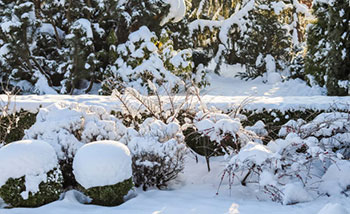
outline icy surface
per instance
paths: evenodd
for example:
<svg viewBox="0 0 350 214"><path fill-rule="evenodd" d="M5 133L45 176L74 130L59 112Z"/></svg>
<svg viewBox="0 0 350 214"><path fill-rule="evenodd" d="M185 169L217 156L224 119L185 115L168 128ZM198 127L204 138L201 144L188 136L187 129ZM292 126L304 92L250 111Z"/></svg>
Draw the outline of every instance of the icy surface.
<svg viewBox="0 0 350 214"><path fill-rule="evenodd" d="M25 175L26 183L25 181L26 191L22 192L22 196L25 200L27 197L29 192L35 193L35 192L39 191L39 185L42 181L46 181L47 177L46 173L50 171L55 168L58 168L58 160L55 152L53 148L47 143L43 141L31 140L23 140L8 144L0 149L0 187L6 183L9 178L19 178Z"/></svg>
<svg viewBox="0 0 350 214"><path fill-rule="evenodd" d="M85 145L79 149L75 156L73 163L73 172L78 183L82 185L86 189L99 186L113 185L128 179L132 176L131 161L131 157L129 149L123 144L119 142L115 141L97 141Z"/></svg>

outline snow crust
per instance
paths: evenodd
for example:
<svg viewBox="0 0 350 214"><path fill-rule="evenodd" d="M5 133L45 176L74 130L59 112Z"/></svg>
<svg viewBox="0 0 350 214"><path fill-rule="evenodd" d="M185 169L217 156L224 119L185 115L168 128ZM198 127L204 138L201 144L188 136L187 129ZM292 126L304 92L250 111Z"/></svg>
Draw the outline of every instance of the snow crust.
<svg viewBox="0 0 350 214"><path fill-rule="evenodd" d="M0 148L0 187L4 185L9 178L19 178L25 175L25 181L26 191L22 192L22 196L25 200L28 196L29 192L35 193L39 191L39 184L42 182L47 180L47 172L59 167L58 164L58 160L55 152L53 148L47 143L43 141L35 140L24 140L20 141L14 142Z"/></svg>
<svg viewBox="0 0 350 214"><path fill-rule="evenodd" d="M73 172L78 183L87 189L92 187L112 185L116 184L130 178L132 175L132 171L131 164L132 164L130 152L128 148L123 144L119 142L115 141L97 141L85 145L78 150L73 161Z"/></svg>

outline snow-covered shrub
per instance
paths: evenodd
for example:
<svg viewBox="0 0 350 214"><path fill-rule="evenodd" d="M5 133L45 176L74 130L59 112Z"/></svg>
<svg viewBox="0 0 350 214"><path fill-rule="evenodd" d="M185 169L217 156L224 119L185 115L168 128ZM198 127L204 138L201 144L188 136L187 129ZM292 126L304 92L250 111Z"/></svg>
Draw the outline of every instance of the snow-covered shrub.
<svg viewBox="0 0 350 214"><path fill-rule="evenodd" d="M334 112L324 113L317 115L313 120L308 123L300 119L296 121L291 120L283 126L279 132L279 136L283 137L287 135L292 132L297 133L301 138L313 137L317 138L320 142L320 146L341 154L345 159L350 159L350 113Z"/></svg>
<svg viewBox="0 0 350 214"><path fill-rule="evenodd" d="M350 179L349 181L350 174L350 161L345 160L341 160L333 164L328 168L326 172L322 177L322 181L320 185L320 193L324 193L328 195L335 195L344 194L348 196L349 196L350 188Z"/></svg>
<svg viewBox="0 0 350 214"><path fill-rule="evenodd" d="M102 94L110 94L113 89L121 89L127 87L131 87L145 95L152 94L153 90L149 84L149 81L159 88L164 87L163 94L167 94L165 90L172 92L183 91L186 83L193 81L197 84L205 85L204 73L198 73L198 77L192 72L193 64L191 58L193 52L189 49L175 51L173 48L172 42L164 31L158 40L155 33L150 31L146 26L142 26L140 29L130 34L127 42L114 47L117 57L115 64L108 67L104 79L102 89Z"/></svg>
<svg viewBox="0 0 350 214"><path fill-rule="evenodd" d="M0 149L0 197L7 203L14 207L36 207L57 200L60 194L63 190L63 180L61 171L59 170L59 166L57 156L53 148L48 144L46 142L33 140L24 140L11 143L5 146Z"/></svg>
<svg viewBox="0 0 350 214"><path fill-rule="evenodd" d="M29 128L35 123L36 113L32 113L27 111L21 110L21 111L14 113L9 114L5 116L4 115L0 115L0 145L3 144L7 144L11 142L17 141L22 139L24 135L24 131Z"/></svg>
<svg viewBox="0 0 350 214"><path fill-rule="evenodd" d="M147 118L140 126L138 131L130 128L127 133L126 143L132 154L133 176L135 186L141 186L145 190L150 187L154 186L158 188L163 188L167 186L168 182L176 178L180 172L184 169L184 157L187 150L184 141L184 137L178 123L174 122L165 123L159 120L152 118Z"/></svg>
<svg viewBox="0 0 350 214"><path fill-rule="evenodd" d="M30 128L34 123L36 114L24 110L16 111L15 107L11 108L11 106L15 100L15 90L9 91L4 88L5 92L7 96L7 100L0 99L0 147L8 143L20 140L24 137L24 130Z"/></svg>
<svg viewBox="0 0 350 214"><path fill-rule="evenodd" d="M308 29L307 51L305 61L305 72L309 77L311 84L315 83L323 87L326 87L328 95L346 96L350 94L350 78L349 74L350 56L350 46L349 44L350 38L349 34L350 30L348 24L349 22L350 6L347 1L327 1L315 0L312 6L315 19Z"/></svg>
<svg viewBox="0 0 350 214"><path fill-rule="evenodd" d="M24 139L33 139L44 140L53 146L57 154L65 180L65 186L75 185L74 177L72 174L72 161L75 154L78 149L85 144L98 140L119 140L124 135L125 129L124 125L116 118L108 113L104 108L97 106L90 106L74 103L55 103L45 108L41 108L36 118L36 123L29 129L25 131Z"/></svg>
<svg viewBox="0 0 350 214"><path fill-rule="evenodd" d="M258 136L252 131L247 130L242 127L240 119L228 114L224 114L214 109L210 110L199 111L191 121L183 126L184 132L186 136L186 144L198 154L206 157L208 168L210 171L209 158L212 156L222 155L226 154L228 155L236 153L248 142L254 139L258 139Z"/></svg>
<svg viewBox="0 0 350 214"><path fill-rule="evenodd" d="M122 143L115 141L97 141L85 145L79 149L74 158L73 165L73 172L77 181L80 185L80 189L88 196L92 199L92 203L101 205L112 206L118 205L124 202L123 198L133 186L132 181L132 162L129 149Z"/></svg>
<svg viewBox="0 0 350 214"><path fill-rule="evenodd" d="M285 137L269 142L266 146L258 143L250 143L243 147L239 153L231 158L225 173L238 178L243 185L250 183L257 183L261 190L265 193L270 196L272 200L280 202L284 204L292 204L310 200L319 194L346 194L349 184L347 181L348 160L339 161L343 158L348 159L349 149L349 113L332 112L334 113L323 113L319 115L313 120L307 123L300 119L296 121L291 120L280 129L279 136Z"/></svg>

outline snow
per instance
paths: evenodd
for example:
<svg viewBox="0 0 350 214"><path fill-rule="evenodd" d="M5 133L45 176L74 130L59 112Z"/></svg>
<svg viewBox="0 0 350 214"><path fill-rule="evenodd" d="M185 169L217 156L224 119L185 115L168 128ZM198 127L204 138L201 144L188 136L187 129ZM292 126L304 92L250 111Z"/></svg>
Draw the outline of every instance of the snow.
<svg viewBox="0 0 350 214"><path fill-rule="evenodd" d="M241 186L233 186L230 190L226 180L223 183L217 196L216 194L217 190L225 163L219 158L213 158L211 162L212 171L208 173L204 158L200 158L198 163L194 160L192 156L188 156L184 173L171 187L169 190L160 191L155 189L147 191L137 190L137 196L116 207L106 207L82 204L85 199L77 192L70 191L66 193L63 199L38 208L28 208L0 209L1 214L70 214L76 214L80 213L91 214L112 214L116 213L127 214L133 213L142 214L158 213L159 214L175 214L182 213L186 214L197 213L204 214L223 213L232 214L236 213L243 214L289 214L294 213L303 214L318 213L327 203L336 204L346 210L350 211L349 199L344 197L321 197L312 202L308 202L295 205L291 205L285 206L274 202L264 201L259 201L254 195L255 193L247 187ZM349 214L345 212L342 213L328 212L323 214Z"/></svg>
<svg viewBox="0 0 350 214"><path fill-rule="evenodd" d="M325 205L318 213L319 214L349 214L349 213L343 206L338 203L329 203Z"/></svg>
<svg viewBox="0 0 350 214"><path fill-rule="evenodd" d="M129 149L123 144L119 142L115 141L97 141L85 145L78 150L74 158L73 163L73 172L78 183L82 185L86 189L94 187L101 186L113 185L123 181L132 177L131 161L131 157Z"/></svg>
<svg viewBox="0 0 350 214"><path fill-rule="evenodd" d="M283 192L284 196L283 197L283 204L287 205L294 204L302 202L307 202L313 200L312 196L308 193L302 185L301 183L290 183L285 186Z"/></svg>
<svg viewBox="0 0 350 214"><path fill-rule="evenodd" d="M342 193L344 191L350 186L350 162L345 160L341 160L336 163L332 164L328 169L324 176L322 178L322 182L320 187L320 191L326 193L330 195L338 195Z"/></svg>
<svg viewBox="0 0 350 214"><path fill-rule="evenodd" d="M75 28L80 28L84 30L84 32L88 38L93 38L93 32L92 30L90 21L86 19L82 18L77 20L76 20L73 25L72 27Z"/></svg>
<svg viewBox="0 0 350 214"><path fill-rule="evenodd" d="M249 160L253 160L257 165L259 165L266 161L266 159L270 158L272 156L272 152L270 151L264 146L260 144L254 142L250 142L245 146L243 147L237 155L232 158L230 162L233 163L237 162L242 163L249 159Z"/></svg>
<svg viewBox="0 0 350 214"><path fill-rule="evenodd" d="M56 35L55 34L55 31L53 25L49 23L42 23L42 24L39 29L40 32L42 33L46 33L52 36ZM59 38L63 39L65 35L65 32L62 30L56 27L56 29L58 33Z"/></svg>
<svg viewBox="0 0 350 214"><path fill-rule="evenodd" d="M162 26L170 21L174 23L178 22L185 16L186 12L186 5L185 0L164 0L164 2L170 4L170 7L169 12L166 17L163 18L160 24Z"/></svg>
<svg viewBox="0 0 350 214"><path fill-rule="evenodd" d="M9 178L19 178L25 175L25 181L26 191L20 193L25 200L28 196L29 192L36 193L39 189L39 185L42 181L46 181L47 177L46 173L50 171L55 168L58 168L58 160L55 152L53 148L47 143L43 141L33 140L24 140L20 141L14 142L5 146L0 149L0 187L4 185Z"/></svg>

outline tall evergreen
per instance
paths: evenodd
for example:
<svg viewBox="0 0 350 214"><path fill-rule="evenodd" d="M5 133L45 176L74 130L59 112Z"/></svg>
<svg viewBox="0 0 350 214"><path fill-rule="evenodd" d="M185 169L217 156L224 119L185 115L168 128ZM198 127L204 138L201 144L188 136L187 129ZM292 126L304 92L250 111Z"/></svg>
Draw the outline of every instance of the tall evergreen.
<svg viewBox="0 0 350 214"><path fill-rule="evenodd" d="M308 29L308 48L306 58L305 72L310 75L311 81L326 87L328 91L328 95L349 95L350 85L350 6L348 1L343 0L341 1L335 1L327 3L323 1L315 1L313 8L313 13L316 19L312 26Z"/></svg>
<svg viewBox="0 0 350 214"><path fill-rule="evenodd" d="M275 12L272 6L273 1L257 0L255 2L254 8L248 12L248 14L244 17L245 21L243 26L233 25L230 36L232 44L231 44L226 56L226 61L231 64L239 63L246 66L246 72L240 74L241 77L245 79L261 76L267 71L267 62L271 55L272 57L276 68L281 70L286 66L290 58L290 38L284 24L280 19L280 14Z"/></svg>

